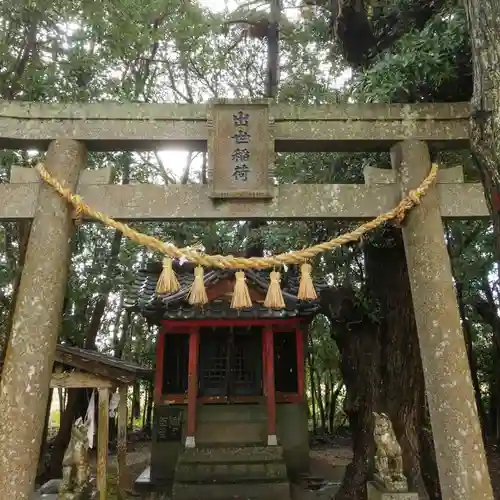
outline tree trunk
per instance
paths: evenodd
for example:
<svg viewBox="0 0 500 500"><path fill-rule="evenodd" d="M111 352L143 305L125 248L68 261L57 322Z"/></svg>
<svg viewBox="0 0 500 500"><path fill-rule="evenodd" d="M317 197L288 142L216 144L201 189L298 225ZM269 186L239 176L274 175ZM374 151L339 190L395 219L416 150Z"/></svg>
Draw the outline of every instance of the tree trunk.
<svg viewBox="0 0 500 500"><path fill-rule="evenodd" d="M478 376L478 365L476 355L474 351L472 337L472 330L470 322L465 311L465 304L463 294L463 283L456 282L457 295L459 310L462 321L464 335L467 351L472 381L475 393L475 398L483 435L483 441L486 437L487 421L486 412L482 399L481 394L480 384Z"/></svg>
<svg viewBox="0 0 500 500"><path fill-rule="evenodd" d="M40 478L40 482L44 483L44 476L46 472L47 466L46 454L48 446L47 437L48 439L48 431L50 419L50 412L52 404L53 390L54 389L50 389L48 399L46 412L43 432L41 442L39 458L39 462L37 474L37 478Z"/></svg>
<svg viewBox="0 0 500 500"><path fill-rule="evenodd" d="M498 169L500 162L500 97L498 93L500 86L500 2L496 0L463 0L466 11L472 50L474 84L472 101L471 136L472 150L487 181L495 187L497 192L500 192L500 173Z"/></svg>
<svg viewBox="0 0 500 500"><path fill-rule="evenodd" d="M340 356L340 367L347 392L344 404L344 411L348 417L353 443L353 460L347 467L341 488L335 497L336 500L361 500L366 498L366 482L372 471L372 459L374 451L372 412L376 411L379 389L379 345L377 337L377 326L365 315L352 289L342 288L337 290L326 290L321 296L324 313L328 316L336 333L336 338Z"/></svg>
<svg viewBox="0 0 500 500"><path fill-rule="evenodd" d="M471 101L470 137L472 154L480 173L492 219L495 237L495 248L497 264L497 271L500 279L500 179L500 95L498 91L500 87L500 2L496 0L464 0L471 44L473 65L473 95Z"/></svg>
<svg viewBox="0 0 500 500"><path fill-rule="evenodd" d="M392 228L384 232L384 245L365 244L365 257L367 284L365 292L367 298L376 300L378 308L372 303L366 309L350 289L330 290L322 294L322 303L333 325L341 358L341 369L347 392L345 407L353 437L354 460L347 469L343 484L335 500L365 499L365 485L372 473L373 447L373 411L384 411L389 414L403 450L404 469L411 486L421 491L425 489L432 500L440 499L436 466L431 434L426 424L424 383L404 250L400 231ZM377 320L372 319L375 311L379 312Z"/></svg>
<svg viewBox="0 0 500 500"><path fill-rule="evenodd" d="M139 418L140 418L141 414L140 401L140 386L137 382L133 384L132 399L132 403L130 415L130 427L133 428L134 426L134 421Z"/></svg>
<svg viewBox="0 0 500 500"><path fill-rule="evenodd" d="M435 483L424 486L423 476L421 472L419 435L424 415L422 407L425 402L425 389L412 299L401 231L393 227L384 229L384 245L366 245L365 250L366 273L371 297L377 300L380 314L381 372L382 406L392 420L397 437L402 447L405 473L411 488L419 490L423 494L426 488L431 499L440 498L440 493L435 491Z"/></svg>
<svg viewBox="0 0 500 500"><path fill-rule="evenodd" d="M144 430L146 423L146 417L147 409L149 402L149 390L147 385L146 387L144 399L144 408L142 412L142 429Z"/></svg>
<svg viewBox="0 0 500 500"><path fill-rule="evenodd" d="M0 331L0 377L3 364L12 327L12 323L19 286L24 265L28 241L32 222L30 221L21 221L16 224L18 231L18 240L19 244L18 257L14 280L12 284L13 291L11 301L10 299L9 311L6 324L3 329L4 333L3 336Z"/></svg>
<svg viewBox="0 0 500 500"><path fill-rule="evenodd" d="M119 358L119 359L123 358L123 354L128 340L131 323L131 314L128 310L124 312L124 317L123 321L121 325L121 332L114 347L114 357Z"/></svg>
<svg viewBox="0 0 500 500"><path fill-rule="evenodd" d="M497 389L496 390L497 384L496 379L497 377L496 370L492 369L489 375L488 380L488 385L489 389L488 392L489 396L488 401L488 434L496 440L498 439L496 432L496 417L498 404Z"/></svg>
<svg viewBox="0 0 500 500"><path fill-rule="evenodd" d="M316 400L316 393L314 375L314 371L313 348L312 350L313 345L311 336L309 333L309 348L307 358L308 356L309 375L311 394L312 418L313 435L317 435L317 423Z"/></svg>
<svg viewBox="0 0 500 500"><path fill-rule="evenodd" d="M475 297L474 306L476 311L484 322L491 326L493 337L493 342L494 356L500 357L500 320L488 277L484 276L482 290L486 300L479 296ZM500 439L497 422L497 410L500 409L500 367L495 364L492 368L492 373L490 379L490 399L489 426L491 434L498 440Z"/></svg>
<svg viewBox="0 0 500 500"><path fill-rule="evenodd" d="M341 392L344 386L344 382L340 382L332 394L331 404L330 427L330 433L333 433L335 429L335 418L337 411L337 403Z"/></svg>
<svg viewBox="0 0 500 500"><path fill-rule="evenodd" d="M316 378L316 399L319 412L321 427L321 431L323 435L326 430L326 415L323 395L322 392L322 384L321 377L316 369L313 374Z"/></svg>
<svg viewBox="0 0 500 500"><path fill-rule="evenodd" d="M144 429L150 437L151 436L152 430L152 420L153 400L154 402L153 393L153 384L148 382L147 387L147 395L148 393L147 403L145 411L146 416Z"/></svg>

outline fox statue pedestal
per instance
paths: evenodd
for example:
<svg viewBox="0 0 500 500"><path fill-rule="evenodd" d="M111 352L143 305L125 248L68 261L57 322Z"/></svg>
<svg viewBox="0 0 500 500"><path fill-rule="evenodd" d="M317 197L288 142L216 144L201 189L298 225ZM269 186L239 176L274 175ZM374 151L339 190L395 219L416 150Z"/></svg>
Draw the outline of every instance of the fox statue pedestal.
<svg viewBox="0 0 500 500"><path fill-rule="evenodd" d="M388 491L376 481L371 481L367 483L367 496L368 500L420 500L417 492Z"/></svg>

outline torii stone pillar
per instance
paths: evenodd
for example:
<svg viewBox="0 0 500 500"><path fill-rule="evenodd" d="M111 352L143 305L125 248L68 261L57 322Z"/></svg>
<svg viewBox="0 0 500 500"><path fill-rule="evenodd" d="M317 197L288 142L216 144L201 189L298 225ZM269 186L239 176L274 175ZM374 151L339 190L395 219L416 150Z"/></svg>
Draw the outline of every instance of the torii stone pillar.
<svg viewBox="0 0 500 500"><path fill-rule="evenodd" d="M477 412L455 290L453 285L451 267L445 243L436 187L432 187L422 199L421 204L409 213L403 224L403 235L422 362L443 500L492 500L493 496ZM431 165L428 148L425 142L408 140L394 146L391 151L392 162L403 196L418 186L429 172Z"/></svg>
<svg viewBox="0 0 500 500"><path fill-rule="evenodd" d="M33 492L55 351L61 324L63 303L66 290L70 253L70 240L73 229L70 207L50 186L41 185L36 209L33 221L13 319L13 324L0 383L0 499L28 500ZM56 140L50 144L45 162L46 169L73 190L86 161L86 150L84 145L72 140Z"/></svg>

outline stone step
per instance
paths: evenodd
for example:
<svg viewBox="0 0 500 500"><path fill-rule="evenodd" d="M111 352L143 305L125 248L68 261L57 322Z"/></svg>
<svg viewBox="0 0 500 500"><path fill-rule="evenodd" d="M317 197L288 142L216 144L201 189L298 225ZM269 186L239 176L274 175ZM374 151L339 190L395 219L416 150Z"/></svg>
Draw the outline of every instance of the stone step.
<svg viewBox="0 0 500 500"><path fill-rule="evenodd" d="M211 483L240 482L261 480L266 481L283 481L287 479L287 472L285 463L283 459L281 447L248 446L248 447L214 448L204 448L186 449L179 458L175 474L175 481L190 483L204 482Z"/></svg>
<svg viewBox="0 0 500 500"><path fill-rule="evenodd" d="M272 462L270 463L246 463L218 464L178 464L176 468L175 477L175 482L192 483L235 483L253 481L287 481L287 470L284 462Z"/></svg>
<svg viewBox="0 0 500 500"><path fill-rule="evenodd" d="M290 486L288 482L252 482L233 484L200 484L174 483L173 491L172 500L290 500Z"/></svg>
<svg viewBox="0 0 500 500"><path fill-rule="evenodd" d="M243 447L200 447L189 449L185 449L179 458L179 463L187 463L200 464L207 463L212 464L224 463L228 464L235 463L258 463L283 462L283 450L281 446L245 446Z"/></svg>

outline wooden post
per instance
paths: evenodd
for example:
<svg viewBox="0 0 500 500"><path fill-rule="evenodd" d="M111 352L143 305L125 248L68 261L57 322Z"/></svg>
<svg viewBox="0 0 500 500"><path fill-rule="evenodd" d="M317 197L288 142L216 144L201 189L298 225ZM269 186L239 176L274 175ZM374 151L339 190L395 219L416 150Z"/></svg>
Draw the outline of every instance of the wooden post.
<svg viewBox="0 0 500 500"><path fill-rule="evenodd" d="M272 327L264 327L263 334L263 349L264 383L264 395L266 396L267 418L267 433L268 437L267 442L268 446L277 445L276 426L276 407L275 384L274 361L274 339Z"/></svg>
<svg viewBox="0 0 500 500"><path fill-rule="evenodd" d="M296 330L296 345L297 367L297 391L301 401L304 399L305 373L305 358L304 339L304 335L302 329L298 328Z"/></svg>
<svg viewBox="0 0 500 500"><path fill-rule="evenodd" d="M196 445L195 441L196 421L196 410L198 386L198 368L199 346L199 329L195 329L190 332L189 343L188 381L188 402L187 429L185 443L185 448L194 448Z"/></svg>
<svg viewBox="0 0 500 500"><path fill-rule="evenodd" d="M97 468L97 484L99 492L99 500L107 500L107 474L108 456L109 434L109 402L110 390L107 388L102 388L98 390L99 398L98 429L98 433Z"/></svg>
<svg viewBox="0 0 500 500"><path fill-rule="evenodd" d="M127 496L126 491L126 468L127 446L127 401L128 385L122 385L119 389L118 423L117 446L118 481L118 500L126 500Z"/></svg>
<svg viewBox="0 0 500 500"><path fill-rule="evenodd" d="M43 428L42 424L46 409L53 363L62 316L63 302L67 285L67 277L70 254L70 241L74 226L68 205L52 188L41 183L37 205L27 247L26 257L15 306L11 333L0 383L0 413L2 421L0 431L0 498L14 498L18 500L28 500L33 493ZM75 188L86 159L86 150L83 144L70 140L56 140L50 144L45 162L48 171L71 189Z"/></svg>
<svg viewBox="0 0 500 500"><path fill-rule="evenodd" d="M421 204L410 212L403 223L403 235L416 322L435 447L442 497L447 500L469 500L474 499L489 500L493 498L466 350L449 259L446 247L436 187L434 185L421 200ZM431 164L427 145L422 141L408 140L394 146L391 151L393 167L396 171L403 195L416 188L429 172Z"/></svg>

